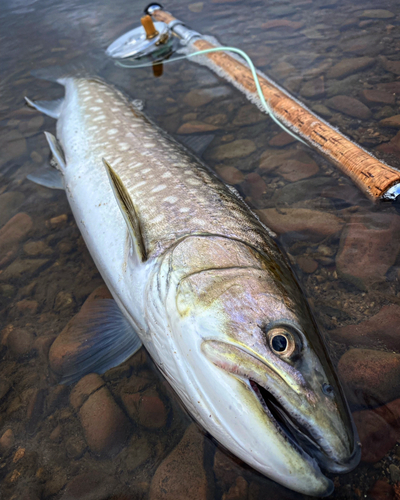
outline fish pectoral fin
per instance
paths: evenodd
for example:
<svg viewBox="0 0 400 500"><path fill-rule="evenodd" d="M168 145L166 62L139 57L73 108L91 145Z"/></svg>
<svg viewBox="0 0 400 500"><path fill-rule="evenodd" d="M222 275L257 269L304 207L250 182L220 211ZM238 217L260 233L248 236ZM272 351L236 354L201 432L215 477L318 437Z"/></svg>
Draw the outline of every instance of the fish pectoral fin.
<svg viewBox="0 0 400 500"><path fill-rule="evenodd" d="M199 157L201 157L215 137L215 134L193 134L189 135L178 135L176 136L178 140L181 144L195 153Z"/></svg>
<svg viewBox="0 0 400 500"><path fill-rule="evenodd" d="M25 100L28 105L29 106L41 112L50 117L57 119L59 118L61 112L61 108L64 101L64 97L59 99L51 101L33 101L26 97L25 96Z"/></svg>
<svg viewBox="0 0 400 500"><path fill-rule="evenodd" d="M39 185L52 189L59 189L63 191L64 187L62 179L62 174L57 170L49 165L44 165L27 176L27 179Z"/></svg>
<svg viewBox="0 0 400 500"><path fill-rule="evenodd" d="M63 150L59 142L54 135L48 132L44 132L47 141L51 151L58 165L59 170L65 170L66 166L66 162Z"/></svg>
<svg viewBox="0 0 400 500"><path fill-rule="evenodd" d="M144 262L147 257L139 220L137 213L131 198L128 192L124 186L120 178L116 173L108 162L103 157L103 162L106 168L112 189L119 207L127 225L131 240L140 261Z"/></svg>
<svg viewBox="0 0 400 500"><path fill-rule="evenodd" d="M142 344L134 329L122 313L114 299L103 299L94 301L80 313L74 317L53 343L49 354L50 366L61 378L60 383L65 384L75 383L84 376L90 373L96 373L101 374L125 361L139 350Z"/></svg>

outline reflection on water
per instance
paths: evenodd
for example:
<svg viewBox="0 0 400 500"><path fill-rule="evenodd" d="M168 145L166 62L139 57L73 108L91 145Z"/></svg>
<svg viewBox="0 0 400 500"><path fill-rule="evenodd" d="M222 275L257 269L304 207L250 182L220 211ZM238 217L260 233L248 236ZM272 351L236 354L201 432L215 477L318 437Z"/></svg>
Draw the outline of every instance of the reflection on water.
<svg viewBox="0 0 400 500"><path fill-rule="evenodd" d="M63 2L6 0L0 13L1 60L0 201L0 269L1 359L0 370L0 470L2 498L24 499L206 499L243 500L304 498L269 481L225 453L194 426L143 350L121 366L101 376L89 376L74 387L59 386L48 367L48 352L53 341L93 291L98 300L106 293L99 275L79 235L64 194L38 187L25 178L48 160L49 152L42 131L54 131L54 121L24 107L23 97L49 100L62 96L61 86L31 77L30 70L78 61L83 54L99 54L114 38L136 23L145 5L138 1ZM333 498L399 498L400 377L399 360L400 289L399 272L400 215L390 206L373 206L347 179L315 153L293 141L232 88L209 71L188 61L166 65L162 78L153 78L151 69L123 70L97 60L95 65L103 77L125 89L133 98L145 100L147 114L171 134L212 133L216 136L204 155L206 161L225 181L235 186L264 221L275 230L295 269L344 382L363 445L363 462L353 473L333 478L336 486ZM376 7L376 2L351 2L346 0L253 2L215 0L211 2L171 1L166 7L197 30L220 37L221 42L245 49L256 65L347 135L392 165L399 166L400 152L398 96L400 89L400 8L393 0Z"/></svg>

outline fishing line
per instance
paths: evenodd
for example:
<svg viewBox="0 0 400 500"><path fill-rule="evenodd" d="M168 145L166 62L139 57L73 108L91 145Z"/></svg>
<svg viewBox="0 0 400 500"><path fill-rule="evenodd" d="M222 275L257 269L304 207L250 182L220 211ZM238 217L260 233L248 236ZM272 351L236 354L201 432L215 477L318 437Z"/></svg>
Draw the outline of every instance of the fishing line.
<svg viewBox="0 0 400 500"><path fill-rule="evenodd" d="M286 132L297 140L308 146L307 143L300 138L283 124L274 114L268 103L267 103L263 94L255 66L250 58L245 52L240 49L232 47L217 47L198 51L192 53L166 60L159 61L159 64L171 63L177 61L204 54L222 51L231 52L238 54L246 61L251 71L258 95L262 105L267 113L277 125L281 127ZM153 64L157 64L157 62L153 62L136 65L137 64L130 65L117 60L115 64L125 68L141 68L153 66Z"/></svg>

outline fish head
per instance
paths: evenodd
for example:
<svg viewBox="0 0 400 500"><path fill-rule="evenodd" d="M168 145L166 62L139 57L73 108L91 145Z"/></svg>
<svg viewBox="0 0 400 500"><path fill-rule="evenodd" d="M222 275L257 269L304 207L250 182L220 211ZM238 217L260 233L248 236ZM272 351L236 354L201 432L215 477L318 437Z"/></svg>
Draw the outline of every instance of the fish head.
<svg viewBox="0 0 400 500"><path fill-rule="evenodd" d="M255 267L239 268L211 269L195 273L181 281L176 299L177 309L183 325L175 348L188 358L185 375L190 382L197 406L192 413L224 446L251 466L280 483L304 494L326 496L332 492L333 484L320 470L342 474L353 469L361 459L357 434L341 388L323 342L304 297L291 272L284 262L271 261Z"/></svg>

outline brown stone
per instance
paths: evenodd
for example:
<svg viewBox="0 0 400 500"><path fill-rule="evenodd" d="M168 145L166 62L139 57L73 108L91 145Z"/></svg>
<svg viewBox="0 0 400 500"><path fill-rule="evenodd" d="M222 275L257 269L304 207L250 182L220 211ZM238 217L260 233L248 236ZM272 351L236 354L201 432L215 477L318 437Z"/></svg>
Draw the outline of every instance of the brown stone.
<svg viewBox="0 0 400 500"><path fill-rule="evenodd" d="M308 274L311 274L315 272L318 267L318 262L311 258L312 257L304 256L300 256L296 258L296 261L298 265L302 271Z"/></svg>
<svg viewBox="0 0 400 500"><path fill-rule="evenodd" d="M14 280L18 280L21 278L25 279L30 276L34 274L47 265L48 261L47 259L17 259L9 265L0 275L0 281L4 281L8 282Z"/></svg>
<svg viewBox="0 0 400 500"><path fill-rule="evenodd" d="M52 254L52 251L50 247L43 241L30 241L24 245L24 251L27 255L31 256L44 255L48 255Z"/></svg>
<svg viewBox="0 0 400 500"><path fill-rule="evenodd" d="M344 279L363 289L374 283L385 280L385 274L394 263L399 252L400 236L400 217L394 214L374 213L368 219L355 216L350 220L342 234L338 253L336 257L337 273Z"/></svg>
<svg viewBox="0 0 400 500"><path fill-rule="evenodd" d="M318 173L319 169L318 165L314 161L310 159L308 163L294 159L290 159L286 161L277 169L277 173L287 180L291 182L295 182L304 179L308 178Z"/></svg>
<svg viewBox="0 0 400 500"><path fill-rule="evenodd" d="M200 107L208 103L217 98L221 98L225 97L231 93L230 88L223 86L206 89L194 89L189 92L183 99L185 103L192 107Z"/></svg>
<svg viewBox="0 0 400 500"><path fill-rule="evenodd" d="M261 112L257 107L252 104L248 104L241 107L238 112L233 121L234 126L242 126L249 125L261 122L267 120L267 115Z"/></svg>
<svg viewBox="0 0 400 500"><path fill-rule="evenodd" d="M54 217L47 221L46 224L49 229L59 229L66 225L67 221L68 221L68 217L65 213L56 217Z"/></svg>
<svg viewBox="0 0 400 500"><path fill-rule="evenodd" d="M340 231L342 227L342 221L337 217L332 214L309 209L295 208L291 208L278 211L275 209L266 209L258 210L257 213L261 220L271 229L279 234L283 234L289 232L299 232L309 234L315 234L327 236L334 234Z"/></svg>
<svg viewBox="0 0 400 500"><path fill-rule="evenodd" d="M391 304L383 307L377 314L358 324L352 325L348 325L330 331L329 334L332 339L338 342L353 346L373 348L380 345L390 350L400 352L400 305Z"/></svg>
<svg viewBox="0 0 400 500"><path fill-rule="evenodd" d="M186 431L181 441L175 448L163 461L157 469L153 477L150 488L149 500L207 500L208 496L208 486L206 473L203 466L204 440L203 436L194 424L191 424Z"/></svg>
<svg viewBox="0 0 400 500"><path fill-rule="evenodd" d="M33 300L24 299L16 303L16 307L21 313L36 314L39 305L37 301Z"/></svg>
<svg viewBox="0 0 400 500"><path fill-rule="evenodd" d="M400 397L400 354L393 353L368 349L361 349L355 348L347 351L341 358L338 365L338 374L343 383L348 401L351 405L360 406L373 406L385 404L395 399Z"/></svg>
<svg viewBox="0 0 400 500"><path fill-rule="evenodd" d="M180 127L177 131L178 134L190 134L214 131L218 129L218 127L214 125L200 122L198 121L190 121L186 123L180 126Z"/></svg>
<svg viewBox="0 0 400 500"><path fill-rule="evenodd" d="M125 444L131 432L131 425L127 417L115 401L107 387L103 387L92 393L89 397L83 404L79 411L78 415L83 429L86 441L92 451L100 455L112 455L118 452Z"/></svg>
<svg viewBox="0 0 400 500"><path fill-rule="evenodd" d="M81 309L67 324L52 345L49 354L49 361L51 369L57 374L61 376L65 373L70 372L75 363L77 350L81 350L90 349L90 346L86 348L85 338L82 333L82 329L90 329L90 307L93 301L112 298L112 297L106 286L102 285L95 290L88 298L83 305Z"/></svg>
<svg viewBox="0 0 400 500"><path fill-rule="evenodd" d="M291 31L295 31L299 29L304 26L304 22L299 22L293 21L286 19L274 19L262 24L260 28L268 30L281 29L288 29Z"/></svg>
<svg viewBox="0 0 400 500"><path fill-rule="evenodd" d="M327 73L327 78L332 79L339 79L349 75L353 74L366 68L372 65L375 61L375 59L370 57L361 57L357 58L351 58L343 59L338 63L329 69Z"/></svg>
<svg viewBox="0 0 400 500"><path fill-rule="evenodd" d="M363 17L373 19L389 19L395 17L395 14L387 10L383 9L371 9L363 11L363 12L360 17Z"/></svg>
<svg viewBox="0 0 400 500"><path fill-rule="evenodd" d="M247 174L245 178L245 182L242 184L242 188L246 196L249 196L255 200L260 199L267 189L267 185L260 175L254 172L253 173Z"/></svg>
<svg viewBox="0 0 400 500"><path fill-rule="evenodd" d="M105 385L104 381L100 375L93 373L85 376L76 384L71 392L70 399L70 403L77 412L83 404L88 398L91 394Z"/></svg>
<svg viewBox="0 0 400 500"><path fill-rule="evenodd" d="M358 100L352 97L341 95L337 95L324 102L329 107L336 110L348 115L352 117L364 120L371 117L371 112L367 106L366 106Z"/></svg>
<svg viewBox="0 0 400 500"><path fill-rule="evenodd" d="M248 484L246 480L241 476L236 478L236 483L230 488L228 492L223 494L222 500L242 500L247 498L248 490Z"/></svg>
<svg viewBox="0 0 400 500"><path fill-rule="evenodd" d="M379 121L379 125L383 127L398 128L400 128L400 115L396 115L389 117Z"/></svg>
<svg viewBox="0 0 400 500"><path fill-rule="evenodd" d="M226 166L220 166L215 168L219 177L226 183L232 185L239 184L244 181L244 176L242 172L241 171L234 167Z"/></svg>
<svg viewBox="0 0 400 500"><path fill-rule="evenodd" d="M18 357L28 355L32 350L34 344L35 338L34 334L25 329L19 328L14 328L9 334L7 340L7 345L10 350L14 356Z"/></svg>
<svg viewBox="0 0 400 500"><path fill-rule="evenodd" d="M235 459L232 454L229 456L224 452L221 449L217 448L214 457L213 470L217 481L222 489L228 489L235 484L236 478L243 472L242 466L237 462L240 462L239 459Z"/></svg>
<svg viewBox="0 0 400 500"><path fill-rule="evenodd" d="M0 438L0 452L4 453L6 452L14 446L15 439L14 436L12 429L7 429L2 435Z"/></svg>
<svg viewBox="0 0 400 500"><path fill-rule="evenodd" d="M261 155L259 169L262 172L269 172L273 171L291 182L307 178L317 173L319 169L317 165L308 154L302 151L292 150L281 151L275 150L267 150Z"/></svg>
<svg viewBox="0 0 400 500"><path fill-rule="evenodd" d="M0 230L0 268L3 267L10 262L15 255L19 243L28 237L28 235L32 228L33 224L31 217L25 213L19 213L10 219Z"/></svg>
<svg viewBox="0 0 400 500"><path fill-rule="evenodd" d="M388 483L386 479L382 480L377 480L371 490L368 491L368 498L371 498L371 500L397 500L397 496L395 497L394 487Z"/></svg>
<svg viewBox="0 0 400 500"><path fill-rule="evenodd" d="M166 407L157 394L155 394L149 391L148 393L138 393L134 394L122 393L122 400L127 411L130 417L138 423L143 426L150 429L156 429L166 426L168 414Z"/></svg>
<svg viewBox="0 0 400 500"><path fill-rule="evenodd" d="M368 103L374 103L383 104L394 105L396 101L395 94L386 92L380 90L364 89L361 93L361 98Z"/></svg>
<svg viewBox="0 0 400 500"><path fill-rule="evenodd" d="M308 81L303 84L300 90L300 96L311 98L315 98L323 96L325 94L324 77L318 77L320 78L313 79Z"/></svg>
<svg viewBox="0 0 400 500"><path fill-rule="evenodd" d="M212 159L220 161L227 160L235 158L243 158L249 155L254 152L257 148L253 141L246 139L240 139L217 147L208 152L207 150L207 155Z"/></svg>
<svg viewBox="0 0 400 500"><path fill-rule="evenodd" d="M14 191L9 191L0 195L0 226L2 226L17 212L19 208L25 200L25 197L22 193Z"/></svg>
<svg viewBox="0 0 400 500"><path fill-rule="evenodd" d="M108 500L115 490L115 481L112 476L108 476L99 470L92 470L92 471L84 473L74 477L66 486L63 494L60 500Z"/></svg>
<svg viewBox="0 0 400 500"><path fill-rule="evenodd" d="M270 146L277 147L283 147L287 145L291 144L297 141L293 136L284 131L282 131L272 138L268 143Z"/></svg>
<svg viewBox="0 0 400 500"><path fill-rule="evenodd" d="M392 73L396 75L400 75L400 61L398 60L392 61L383 56L379 58L382 65L385 70Z"/></svg>

